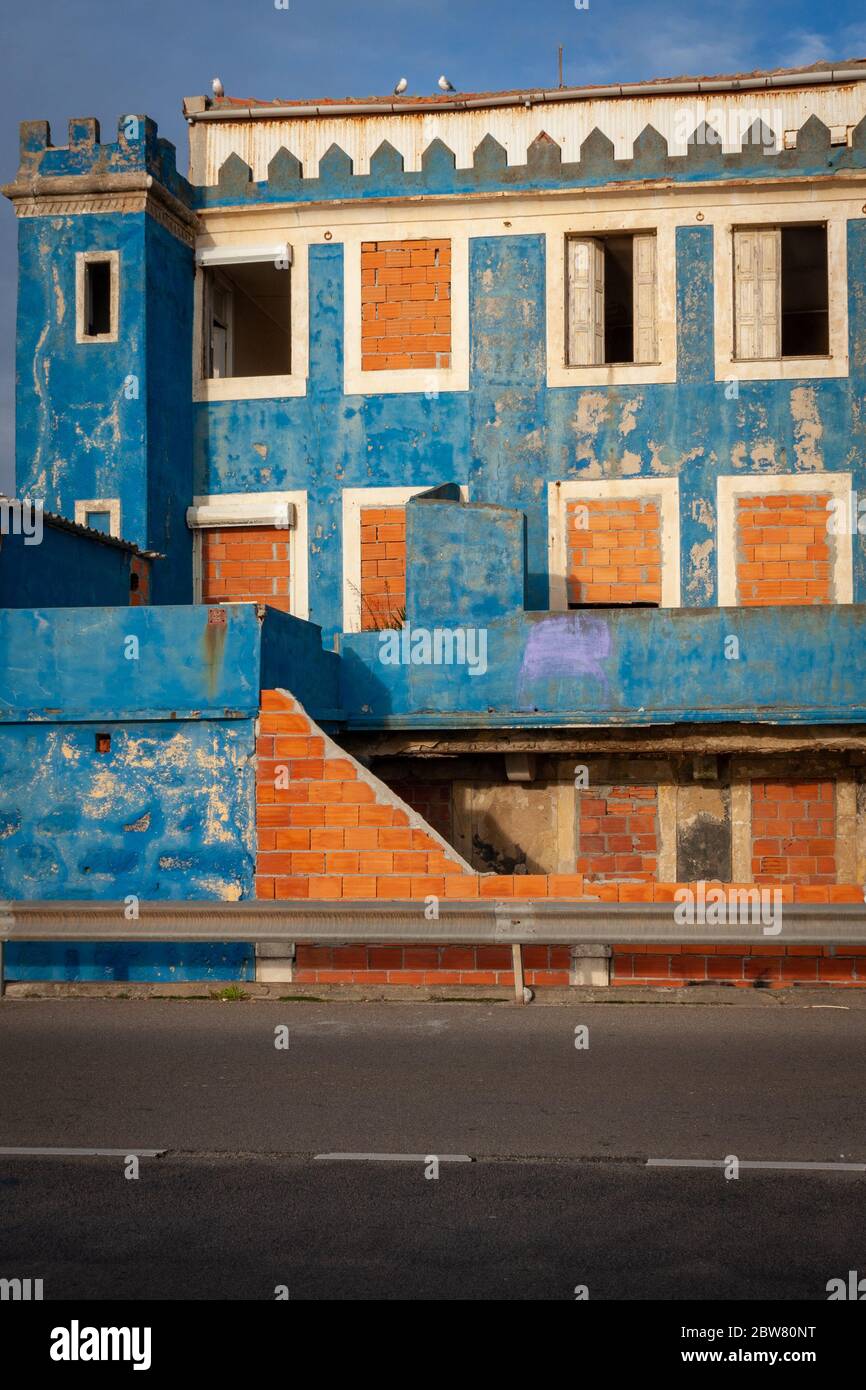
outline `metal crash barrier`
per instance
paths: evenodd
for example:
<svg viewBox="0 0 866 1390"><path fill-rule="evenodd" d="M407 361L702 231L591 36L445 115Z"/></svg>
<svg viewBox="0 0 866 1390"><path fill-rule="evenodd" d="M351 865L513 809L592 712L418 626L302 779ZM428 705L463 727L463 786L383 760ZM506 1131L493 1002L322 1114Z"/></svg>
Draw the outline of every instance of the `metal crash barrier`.
<svg viewBox="0 0 866 1390"><path fill-rule="evenodd" d="M405 945L499 944L512 946L516 997L521 1003L524 996L522 947L528 945L601 945L656 944L746 945L770 942L822 946L866 945L866 904L785 904L781 924L768 926L757 913L740 914L758 920L731 920L718 923L677 921L674 903L608 904L546 899L469 901L439 900L436 918L426 918L424 900L386 902L379 900L339 901L154 901L137 903L135 918L128 917L129 908L116 901L41 900L0 902L0 995L5 989L4 950L5 942L172 943L280 943L286 945L400 944Z"/></svg>

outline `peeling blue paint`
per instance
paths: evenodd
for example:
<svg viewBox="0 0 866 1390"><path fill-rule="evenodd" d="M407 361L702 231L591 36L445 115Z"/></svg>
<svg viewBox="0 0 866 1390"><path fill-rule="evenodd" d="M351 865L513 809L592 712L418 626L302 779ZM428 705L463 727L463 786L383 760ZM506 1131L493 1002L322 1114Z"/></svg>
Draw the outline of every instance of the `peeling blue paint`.
<svg viewBox="0 0 866 1390"><path fill-rule="evenodd" d="M725 382L714 380L712 292L713 234L710 228L681 228L676 243L678 361L682 376L676 383L617 387L546 387L544 238L528 235L470 239L470 390L426 395L345 396L343 392L343 247L335 245L310 248L311 360L308 394L303 398L212 403L196 406L195 492L212 493L278 488L309 490L311 616L330 642L342 626L341 489L361 486L468 484L470 500L519 509L527 519L527 608L544 611L549 604L547 483L551 481L603 477L679 477L682 592L685 603L708 608L716 603L716 483L719 473L850 472L858 494L866 497L866 415L861 406L866 351L866 219L852 219L848 229L850 377L739 382L737 399L728 399ZM819 448L802 447L803 392L809 392L821 431ZM854 601L866 598L866 548L860 535L854 539ZM255 442L269 443L266 484Z"/></svg>
<svg viewBox="0 0 866 1390"><path fill-rule="evenodd" d="M224 609L218 651L208 643L207 607L5 610L0 619L0 897L123 900L127 897L236 900L253 896L255 859L255 731L263 668L280 685L291 680L294 646L284 633L268 638L269 622L306 626L272 611L261 621L253 604ZM12 979L214 979L251 977L254 963L251 946L115 946L38 947L22 943L8 954ZM128 659L131 638L137 642L137 659Z"/></svg>
<svg viewBox="0 0 866 1390"><path fill-rule="evenodd" d="M787 608L783 625L774 609L612 609L555 614L514 612L490 623L479 604L486 640L486 670L472 672L468 663L435 664L387 661L386 634L368 632L343 636L341 676L347 727L569 727L596 725L642 726L677 722L856 723L866 721L866 697L861 657L866 643L866 609L861 605ZM441 613L438 625L451 632L472 622L472 615L463 611L459 621ZM726 658L726 638L737 637L739 659Z"/></svg>

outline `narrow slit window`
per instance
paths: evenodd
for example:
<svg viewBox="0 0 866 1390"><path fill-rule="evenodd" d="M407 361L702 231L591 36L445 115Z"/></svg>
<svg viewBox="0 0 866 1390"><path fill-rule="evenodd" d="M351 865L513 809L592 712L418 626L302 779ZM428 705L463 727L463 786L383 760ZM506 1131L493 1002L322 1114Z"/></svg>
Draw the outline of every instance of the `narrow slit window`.
<svg viewBox="0 0 866 1390"><path fill-rule="evenodd" d="M112 263L107 260L92 260L85 263L85 335L90 338L109 336L112 331L112 315L111 311L112 291Z"/></svg>

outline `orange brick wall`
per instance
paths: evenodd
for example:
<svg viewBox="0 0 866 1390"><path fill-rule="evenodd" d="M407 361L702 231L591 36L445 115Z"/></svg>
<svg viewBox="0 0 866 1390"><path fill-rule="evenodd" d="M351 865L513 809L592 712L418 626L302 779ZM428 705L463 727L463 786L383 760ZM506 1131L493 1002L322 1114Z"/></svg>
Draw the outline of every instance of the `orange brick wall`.
<svg viewBox="0 0 866 1390"><path fill-rule="evenodd" d="M418 985L452 985L513 986L511 947L485 946L370 946L346 947L298 947L293 981L302 983ZM569 947L532 946L524 948L524 977L531 986L569 986Z"/></svg>
<svg viewBox="0 0 866 1390"><path fill-rule="evenodd" d="M257 894L258 898L332 900L418 900L420 916L427 896L458 900L559 898L576 901L675 903L676 889L698 885L592 879L580 873L541 875L479 875L405 802L329 739L291 696L281 691L264 691L257 754ZM792 982L866 984L866 949L773 945L764 946L626 946L614 948L612 983L678 986L689 981L781 985ZM298 947L294 978L297 982L441 985L511 985L509 948L496 946L383 946L371 943L353 947ZM863 903L863 887L829 882L820 867L815 881L780 882L781 902ZM540 946L524 948L526 981L532 986L566 986L569 981L569 948ZM787 804L824 832L828 823L824 785L793 786ZM625 818L644 816L655 803L654 788L628 788L632 809ZM287 768L287 786L276 786L277 771ZM608 798L595 797L608 813ZM780 883L778 876L754 881ZM622 802L621 788L610 792Z"/></svg>
<svg viewBox="0 0 866 1390"><path fill-rule="evenodd" d="M832 782L804 784L752 782L752 877L759 884L778 883L818 885L836 883L835 790Z"/></svg>
<svg viewBox="0 0 866 1390"><path fill-rule="evenodd" d="M141 556L133 556L131 562L130 577L137 576L138 583L136 588L130 587L130 606L147 606L150 602L150 589L151 561Z"/></svg>
<svg viewBox="0 0 866 1390"><path fill-rule="evenodd" d="M399 368L444 368L450 366L451 340L451 244L449 240L420 239L401 241L363 242L361 251L362 370L369 371Z"/></svg>
<svg viewBox="0 0 866 1390"><path fill-rule="evenodd" d="M738 601L743 606L822 604L833 602L831 571L831 538L828 531L828 493L739 497L737 507L737 577Z"/></svg>
<svg viewBox="0 0 866 1390"><path fill-rule="evenodd" d="M360 514L361 538L361 630L370 630L399 625L405 612L406 590L406 553L405 510L401 505L381 508L362 508Z"/></svg>
<svg viewBox="0 0 866 1390"><path fill-rule="evenodd" d="M676 987L691 984L732 984L745 987L780 987L793 984L866 985L866 948L768 944L748 947L719 945L711 947L696 945L671 947L630 945L613 948L611 985ZM861 902L852 893L847 900Z"/></svg>
<svg viewBox="0 0 866 1390"><path fill-rule="evenodd" d="M201 534L202 602L239 601L263 603L285 611L289 611L289 543L287 531L271 527L234 527L222 529L202 529Z"/></svg>
<svg viewBox="0 0 866 1390"><path fill-rule="evenodd" d="M590 880L619 880L648 883L657 879L658 832L657 815L657 793L655 787L628 786L596 789L580 796L579 804L577 869Z"/></svg>
<svg viewBox="0 0 866 1390"><path fill-rule="evenodd" d="M377 896L392 899L458 896L466 892L466 881L476 881L456 851L442 841L405 803L328 739L289 695L264 691L257 751L257 819L258 823L257 896L266 898L369 899ZM276 786L280 768L286 768L287 787ZM461 892L448 890L455 879L461 884Z"/></svg>
<svg viewBox="0 0 866 1390"><path fill-rule="evenodd" d="M661 604L661 550L659 504L652 499L611 499L572 501L567 506L567 582L569 602L575 604L637 603Z"/></svg>

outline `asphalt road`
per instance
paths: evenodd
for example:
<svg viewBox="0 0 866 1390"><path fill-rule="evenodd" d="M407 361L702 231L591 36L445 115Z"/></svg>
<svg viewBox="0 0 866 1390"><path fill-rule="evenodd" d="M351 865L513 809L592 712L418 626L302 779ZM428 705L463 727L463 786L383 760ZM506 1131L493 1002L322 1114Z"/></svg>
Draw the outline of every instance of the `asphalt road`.
<svg viewBox="0 0 866 1390"><path fill-rule="evenodd" d="M137 1180L124 1177L124 1157L0 1156L0 1277L43 1278L46 1298L273 1299L276 1285L286 1285L292 1299L573 1299L576 1285L587 1285L592 1299L826 1299L827 1280L866 1267L866 1172L744 1168L731 1180L721 1168L647 1167L648 1158L866 1164L862 1079L866 1039L866 1009L589 1004L543 1009L477 1004L352 1004L107 1000L5 1001L0 1008L0 1147L166 1149L165 1157L141 1159ZM418 1155L405 1162L338 1162L314 1157L331 1152ZM468 1155L473 1163L440 1163L438 1180L424 1176L426 1155ZM288 1049L275 1048L275 1028L288 1027ZM588 1048L574 1047L578 1026L588 1027Z"/></svg>

